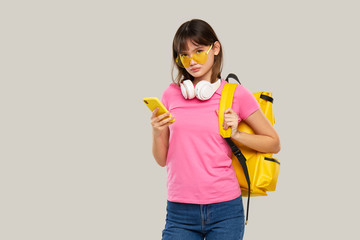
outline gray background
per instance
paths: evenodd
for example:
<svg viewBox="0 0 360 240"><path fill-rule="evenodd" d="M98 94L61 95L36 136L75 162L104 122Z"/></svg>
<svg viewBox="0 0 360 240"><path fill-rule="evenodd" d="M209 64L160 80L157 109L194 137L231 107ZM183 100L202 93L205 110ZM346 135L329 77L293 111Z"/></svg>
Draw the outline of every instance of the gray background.
<svg viewBox="0 0 360 240"><path fill-rule="evenodd" d="M358 234L359 197L357 184L359 135L358 90L360 54L359 13L359 2L347 0L258 1L90 1L1 1L0 6L0 142L0 239L160 239L165 220L166 194L166 169L158 167L151 153L151 136L150 113L141 98L151 96L160 97L162 92L171 82L171 50L172 38L180 24L193 18L201 18L210 23L220 38L224 51L223 78L230 72L236 72L246 88L252 91L273 91L276 128L281 137L282 149L277 156L282 162L277 191L266 197L252 198L249 224L246 228L245 239L338 239L342 237L355 239Z"/></svg>

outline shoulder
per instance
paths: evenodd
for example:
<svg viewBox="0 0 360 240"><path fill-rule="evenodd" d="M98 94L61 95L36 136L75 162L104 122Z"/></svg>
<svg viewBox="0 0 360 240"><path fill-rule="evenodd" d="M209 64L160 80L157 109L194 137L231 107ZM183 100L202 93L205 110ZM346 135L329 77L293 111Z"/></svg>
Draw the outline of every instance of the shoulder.
<svg viewBox="0 0 360 240"><path fill-rule="evenodd" d="M180 89L180 87L174 83L172 83L163 91L162 96L162 98L168 98L168 97L176 95L176 93L179 93Z"/></svg>
<svg viewBox="0 0 360 240"><path fill-rule="evenodd" d="M163 92L163 94L166 94L171 93L175 91L179 91L180 89L180 87L174 83L171 83Z"/></svg>
<svg viewBox="0 0 360 240"><path fill-rule="evenodd" d="M233 104L235 111L237 110L239 114L239 117L244 120L245 119L252 113L255 111L260 107L255 97L252 93L252 92L242 85L238 85L236 88L234 95Z"/></svg>
<svg viewBox="0 0 360 240"><path fill-rule="evenodd" d="M249 90L245 87L244 86L239 84L239 86L238 84L235 90L234 97L235 98L239 99L243 98L247 98L253 96L253 95L250 90Z"/></svg>
<svg viewBox="0 0 360 240"><path fill-rule="evenodd" d="M242 85L238 85L236 88L234 95L234 102L238 102L243 104L256 103L257 103L257 101L253 93L248 89Z"/></svg>
<svg viewBox="0 0 360 240"><path fill-rule="evenodd" d="M163 92L161 98L161 100L166 107L168 108L170 102L177 101L177 100L181 95L181 91L179 86L174 83L171 83Z"/></svg>

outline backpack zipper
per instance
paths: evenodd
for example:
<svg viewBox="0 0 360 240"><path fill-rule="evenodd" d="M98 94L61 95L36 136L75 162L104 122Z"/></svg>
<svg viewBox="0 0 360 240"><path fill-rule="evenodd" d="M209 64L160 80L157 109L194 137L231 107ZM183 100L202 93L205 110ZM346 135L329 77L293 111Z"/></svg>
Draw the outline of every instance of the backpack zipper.
<svg viewBox="0 0 360 240"><path fill-rule="evenodd" d="M265 157L264 160L271 161L276 163L280 165L280 162L277 160L273 158L271 158Z"/></svg>

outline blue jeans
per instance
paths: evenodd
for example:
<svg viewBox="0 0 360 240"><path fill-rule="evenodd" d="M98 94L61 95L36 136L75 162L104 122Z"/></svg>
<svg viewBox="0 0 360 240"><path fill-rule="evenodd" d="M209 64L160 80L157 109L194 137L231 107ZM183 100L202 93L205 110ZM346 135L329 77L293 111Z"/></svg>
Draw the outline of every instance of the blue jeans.
<svg viewBox="0 0 360 240"><path fill-rule="evenodd" d="M191 204L171 202L167 201L167 211L165 228L162 233L162 240L203 240L204 238L207 240L242 240L243 238L245 224L244 214L244 210L241 196L233 200L211 204Z"/></svg>

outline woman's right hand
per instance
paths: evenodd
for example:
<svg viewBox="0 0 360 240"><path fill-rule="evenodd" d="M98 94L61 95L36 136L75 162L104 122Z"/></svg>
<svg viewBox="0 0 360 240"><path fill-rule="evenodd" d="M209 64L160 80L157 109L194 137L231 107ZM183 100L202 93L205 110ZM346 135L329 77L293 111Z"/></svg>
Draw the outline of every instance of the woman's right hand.
<svg viewBox="0 0 360 240"><path fill-rule="evenodd" d="M151 122L154 136L157 137L161 135L168 127L173 122L168 122L175 118L173 116L169 117L168 117L170 114L170 112L165 113L158 116L156 116L157 113L159 109L157 106L153 112L151 118Z"/></svg>

